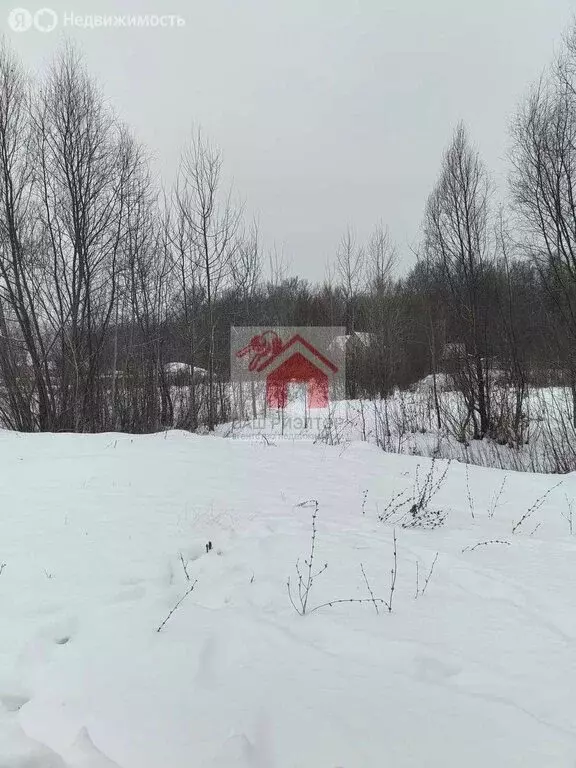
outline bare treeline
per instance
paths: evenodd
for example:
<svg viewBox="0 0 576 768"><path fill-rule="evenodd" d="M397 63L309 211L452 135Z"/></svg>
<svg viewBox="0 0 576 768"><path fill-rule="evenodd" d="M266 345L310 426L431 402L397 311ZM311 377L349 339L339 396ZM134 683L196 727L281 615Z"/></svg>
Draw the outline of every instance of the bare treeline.
<svg viewBox="0 0 576 768"><path fill-rule="evenodd" d="M358 242L352 228L343 235L326 279L320 286L287 275L276 259L267 257L271 270L266 280L257 225L248 221L223 179L221 153L198 131L184 151L173 190L160 195L145 151L111 110L74 47L65 45L41 79L31 79L6 44L0 50L0 421L5 427L26 431L150 431L173 426L210 429L230 417L229 330L231 325L345 325L347 329L347 384L349 397L382 398L429 375L432 383L438 427L447 426L461 439L489 437L512 446L524 442L529 386L560 385L572 394L569 418L576 423L576 30L558 59L526 99L513 122L509 202L497 207L489 175L464 126L458 126L443 157L438 180L425 207L422 242L417 265L401 279L396 274L397 253L383 224L364 243ZM445 425L439 391L448 375L465 406L456 423Z"/></svg>
<svg viewBox="0 0 576 768"><path fill-rule="evenodd" d="M89 431L112 429L150 431L174 423L174 394L166 366L168 345L177 346L188 365L192 385L197 349L207 370L204 403L191 400L185 416L192 428L198 425L200 412L210 428L220 416L217 405L215 359L215 305L225 288L247 284L254 277L255 232L243 228L240 212L222 189L220 155L197 133L184 156L172 199L161 201L152 180L145 153L104 100L75 49L66 45L40 82L31 82L13 53L4 45L0 51L0 371L1 385L0 412L2 424L15 429Z"/></svg>

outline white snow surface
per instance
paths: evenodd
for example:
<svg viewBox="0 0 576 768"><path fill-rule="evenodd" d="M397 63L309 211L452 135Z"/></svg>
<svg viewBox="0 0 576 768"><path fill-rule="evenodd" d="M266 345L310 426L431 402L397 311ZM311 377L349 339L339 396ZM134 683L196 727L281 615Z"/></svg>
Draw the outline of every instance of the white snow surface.
<svg viewBox="0 0 576 768"><path fill-rule="evenodd" d="M576 487L576 478L514 473L453 463L431 506L447 514L444 526L431 530L404 529L396 516L387 525L377 519L395 495L413 486L416 469L423 478L431 460L385 453L365 442L331 446L304 441L267 442L195 436L182 432L136 437L125 435L24 435L0 431L0 609L0 768L464 768L564 768L576 766L576 542L566 518ZM389 601L394 531L397 538L397 576L392 613L368 603L336 603L300 617L287 599L287 578L295 579L295 563L309 557L312 505L298 506L310 499L318 500L315 568L328 567L314 582L309 608L331 600L369 597L361 565L374 595ZM415 599L417 561L421 591L437 552L438 558L424 594ZM196 586L158 633L157 628L196 580ZM507 476L496 510L492 503ZM516 534L511 528L528 512Z"/></svg>

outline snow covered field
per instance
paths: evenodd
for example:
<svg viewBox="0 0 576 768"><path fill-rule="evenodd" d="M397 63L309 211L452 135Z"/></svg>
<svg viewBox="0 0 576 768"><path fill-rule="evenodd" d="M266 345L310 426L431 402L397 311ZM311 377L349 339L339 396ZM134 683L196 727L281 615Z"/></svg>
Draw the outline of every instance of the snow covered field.
<svg viewBox="0 0 576 768"><path fill-rule="evenodd" d="M232 440L178 432L142 437L122 435L22 435L0 431L0 768L284 768L561 767L576 766L576 537L570 534L570 515L576 488L576 477L521 474L452 463L439 490L429 503L431 513L445 515L444 525L430 530L403 527L405 508L379 522L399 493L410 498L417 470L422 484L431 460L387 453L364 441L331 445L302 441ZM308 609L331 600L371 598L362 570L375 598L389 601L396 532L397 573L391 613L378 603L339 603L299 616L289 602L286 583L310 552L312 499L318 501L315 565L328 568L314 581ZM158 633L157 629L197 579L196 585ZM438 460L434 477L440 477L447 464Z"/></svg>

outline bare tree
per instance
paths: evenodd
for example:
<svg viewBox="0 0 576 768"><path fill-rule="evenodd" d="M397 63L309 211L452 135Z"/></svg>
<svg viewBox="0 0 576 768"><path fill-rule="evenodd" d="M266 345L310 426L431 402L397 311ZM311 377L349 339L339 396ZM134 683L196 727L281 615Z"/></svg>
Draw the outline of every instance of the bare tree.
<svg viewBox="0 0 576 768"><path fill-rule="evenodd" d="M118 264L127 228L126 209L131 180L138 166L138 154L128 134L117 123L74 48L67 45L58 56L40 90L38 104L33 115L38 182L38 196L43 258L42 266L43 286L40 304L47 338L52 350L50 380L58 382L58 429L91 430L100 428L103 420L102 359L107 333L114 310L118 285Z"/></svg>
<svg viewBox="0 0 576 768"><path fill-rule="evenodd" d="M198 130L183 155L175 193L178 210L186 228L187 236L192 246L201 287L205 295L207 310L208 384L208 429L213 431L216 421L215 380L215 334L216 324L215 303L220 291L233 274L234 266L239 254L240 238L241 210L233 205L231 192L222 193L222 159L220 151L214 148Z"/></svg>
<svg viewBox="0 0 576 768"><path fill-rule="evenodd" d="M531 91L518 113L513 128L514 145L512 155L513 171L511 182L514 201L519 223L522 228L524 249L537 266L556 314L556 324L561 326L560 351L568 370L573 400L573 421L576 426L576 356L573 351L576 338L576 24L566 41L565 48L552 68Z"/></svg>
<svg viewBox="0 0 576 768"><path fill-rule="evenodd" d="M368 279L373 291L378 294L383 295L391 289L397 258L397 254L388 230L382 224L378 224L373 231L369 239L366 251L366 262Z"/></svg>
<svg viewBox="0 0 576 768"><path fill-rule="evenodd" d="M357 394L358 352L355 336L357 328L359 292L365 277L365 250L357 244L353 230L349 227L342 237L336 253L336 263L335 267L339 287L345 303L345 321L347 334L349 338L346 350L346 381L347 393L350 398L355 398Z"/></svg>
<svg viewBox="0 0 576 768"><path fill-rule="evenodd" d="M243 322L249 325L255 321L254 313L257 308L257 292L262 276L262 260L261 256L259 230L257 221L253 221L251 225L241 238L238 250L238 255L232 265L232 277L233 291L241 305L241 317ZM252 418L256 419L258 415L257 395L255 382L251 380L250 385L250 397ZM238 382L238 390L240 407L244 412L244 394L242 382Z"/></svg>
<svg viewBox="0 0 576 768"><path fill-rule="evenodd" d="M456 322L456 341L463 351L459 358L459 383L467 404L468 420L472 421L474 438L483 438L490 428L490 395L487 315L483 292L487 268L492 257L489 224L489 184L487 174L477 152L472 148L464 126L459 125L444 156L439 180L427 203L425 218L425 255L430 265L447 287L449 300Z"/></svg>
<svg viewBox="0 0 576 768"><path fill-rule="evenodd" d="M391 392L394 372L397 367L401 349L402 324L400 303L394 293L393 275L396 262L396 251L387 229L379 223L371 234L365 253L365 264L370 310L367 314L366 329L372 334L363 368L373 381L367 382L371 391L376 392L383 398Z"/></svg>
<svg viewBox="0 0 576 768"><path fill-rule="evenodd" d="M29 118L31 98L30 87L20 63L3 41L0 47L0 328L0 371L5 391L0 407L1 416L6 425L19 430L50 429L53 423L53 394L46 384L47 354L36 306L38 290L38 269L34 254L35 240L33 194L34 172L30 150L31 136Z"/></svg>
<svg viewBox="0 0 576 768"><path fill-rule="evenodd" d="M163 328L169 319L171 307L173 265L171 261L166 229L162 225L157 208L157 197L145 159L139 153L138 164L125 192L126 229L119 263L114 338L121 329L123 341L120 355L114 349L112 371L112 382L120 375L118 391L119 397L112 399L114 423L122 429L135 432L146 431L173 425L173 405L165 368Z"/></svg>
<svg viewBox="0 0 576 768"><path fill-rule="evenodd" d="M365 275L365 250L356 243L356 238L352 229L348 228L346 232L342 237L336 253L336 271L338 282L346 303L346 325L348 333L354 333L356 327L358 294L363 283Z"/></svg>
<svg viewBox="0 0 576 768"><path fill-rule="evenodd" d="M187 379L188 391L187 401L182 408L178 422L180 426L195 430L199 427L200 402L195 374L200 344L198 326L203 297L200 283L198 259L194 233L188 225L186 208L182 207L176 189L165 223L171 247L170 252L174 270L174 278L177 285L177 293L185 353L183 361L187 366L188 375Z"/></svg>

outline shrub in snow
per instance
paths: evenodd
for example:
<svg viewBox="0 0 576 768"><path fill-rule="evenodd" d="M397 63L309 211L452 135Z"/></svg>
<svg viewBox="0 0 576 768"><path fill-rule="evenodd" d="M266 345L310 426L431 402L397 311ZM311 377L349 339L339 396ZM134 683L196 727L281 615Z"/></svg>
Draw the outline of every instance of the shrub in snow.
<svg viewBox="0 0 576 768"><path fill-rule="evenodd" d="M428 472L422 484L419 473L420 465L417 466L414 487L413 502L402 524L404 528L421 528L432 529L440 526L445 522L446 514L443 510L429 506L432 500L439 490L445 479L451 462L448 462L443 472L437 475L435 471L437 460L433 458Z"/></svg>
<svg viewBox="0 0 576 768"><path fill-rule="evenodd" d="M391 571L391 582L390 593L388 601L375 597L362 564L360 566L363 578L369 594L369 598L342 598L331 600L310 608L309 601L313 585L316 578L327 570L328 564L324 564L316 570L314 565L316 546L317 530L316 523L319 505L317 500L310 500L297 505L300 507L312 509L312 518L310 552L308 558L304 560L303 570L298 559L295 566L297 577L295 586L290 578L287 579L287 590L290 602L295 611L302 616L320 609L342 603L372 603L377 613L379 613L378 605L383 605L391 613L396 581L397 567L397 544L396 534L394 530L394 562Z"/></svg>

